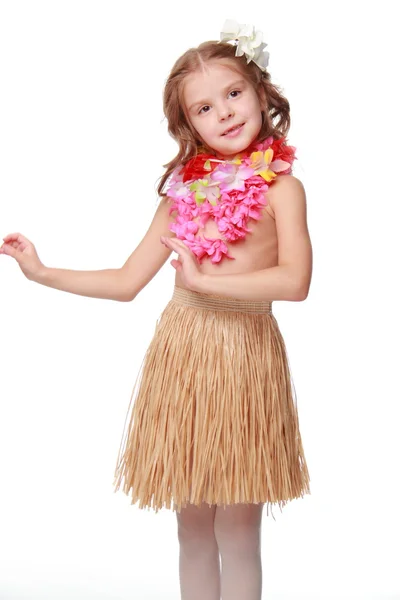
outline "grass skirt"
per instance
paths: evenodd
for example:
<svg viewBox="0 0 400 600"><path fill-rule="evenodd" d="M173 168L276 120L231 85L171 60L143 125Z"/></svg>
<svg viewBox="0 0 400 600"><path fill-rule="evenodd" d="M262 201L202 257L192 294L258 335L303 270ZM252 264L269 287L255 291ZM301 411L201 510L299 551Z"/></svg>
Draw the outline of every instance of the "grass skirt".
<svg viewBox="0 0 400 600"><path fill-rule="evenodd" d="M163 507L179 511L189 502L193 504L226 505L238 503L257 503L278 504L280 509L289 501L309 493L309 477L300 435L295 391L291 376L284 342L269 301L247 301L196 292L175 286L170 300L156 323L155 332L145 355L132 392L116 466L114 482L115 492L122 487L124 493L132 496L132 504L139 502L139 508L153 508L156 512Z"/></svg>

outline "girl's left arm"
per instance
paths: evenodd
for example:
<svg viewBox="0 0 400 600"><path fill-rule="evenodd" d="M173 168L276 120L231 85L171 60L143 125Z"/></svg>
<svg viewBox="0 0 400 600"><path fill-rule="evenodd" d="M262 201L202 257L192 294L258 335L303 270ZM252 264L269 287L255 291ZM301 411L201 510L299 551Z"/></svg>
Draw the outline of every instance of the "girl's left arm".
<svg viewBox="0 0 400 600"><path fill-rule="evenodd" d="M311 281L312 271L312 247L307 222L306 194L302 182L292 175L280 175L268 191L268 198L275 216L278 240L278 265L273 267L253 272L240 274L214 275L203 274L198 278L197 291L234 297L246 300L262 300L273 301L277 300L296 301L302 301L307 297Z"/></svg>

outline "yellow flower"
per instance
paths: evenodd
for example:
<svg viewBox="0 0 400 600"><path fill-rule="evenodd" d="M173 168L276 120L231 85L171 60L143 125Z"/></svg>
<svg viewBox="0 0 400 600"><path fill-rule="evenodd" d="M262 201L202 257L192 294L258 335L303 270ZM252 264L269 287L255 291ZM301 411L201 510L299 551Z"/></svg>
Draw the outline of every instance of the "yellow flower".
<svg viewBox="0 0 400 600"><path fill-rule="evenodd" d="M262 176L267 182L269 182L276 177L276 173L269 168L271 163L273 159L273 151L270 147L268 150L264 151L253 152L250 157L252 162L250 166L255 170L255 174Z"/></svg>

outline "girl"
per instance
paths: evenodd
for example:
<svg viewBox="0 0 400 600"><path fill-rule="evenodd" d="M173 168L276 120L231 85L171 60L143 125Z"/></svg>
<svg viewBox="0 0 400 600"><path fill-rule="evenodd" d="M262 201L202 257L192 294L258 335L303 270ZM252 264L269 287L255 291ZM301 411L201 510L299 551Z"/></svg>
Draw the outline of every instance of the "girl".
<svg viewBox="0 0 400 600"><path fill-rule="evenodd" d="M272 82L267 70L268 56L260 32L227 20L219 42L207 42L182 54L173 67L164 89L164 109L170 133L179 145L178 154L168 165L159 185L160 203L146 235L122 268L87 272L48 268L40 262L33 243L19 233L6 235L0 252L15 258L27 278L47 286L81 295L131 302L160 269L173 251L178 257L170 261L176 271L173 295L161 314L134 387L116 465L114 485L132 496L132 502L158 511L163 506L176 512L180 550L179 568L182 599L191 600L255 600L260 599L262 582L260 532L263 505L281 505L310 492L308 472L300 435L296 399L284 342L272 310L272 301L303 301L308 295L312 269L312 250L306 220L306 198L302 183L291 174L296 149L286 143L290 124L289 103Z"/></svg>

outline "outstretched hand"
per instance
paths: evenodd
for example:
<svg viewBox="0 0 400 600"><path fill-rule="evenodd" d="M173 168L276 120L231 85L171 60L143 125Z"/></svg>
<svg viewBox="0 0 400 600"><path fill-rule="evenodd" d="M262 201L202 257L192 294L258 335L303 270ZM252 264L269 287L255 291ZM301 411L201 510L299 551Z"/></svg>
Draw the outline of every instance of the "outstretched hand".
<svg viewBox="0 0 400 600"><path fill-rule="evenodd" d="M160 241L166 246L178 254L178 259L171 260L170 263L180 274L186 287L195 291L199 291L199 285L203 276L199 269L197 260L189 248L180 240L176 238L161 236Z"/></svg>
<svg viewBox="0 0 400 600"><path fill-rule="evenodd" d="M13 233L7 235L3 238L4 242L0 248L0 254L9 255L15 259L24 275L30 280L35 280L35 278L44 267L37 254L34 244L20 233Z"/></svg>

